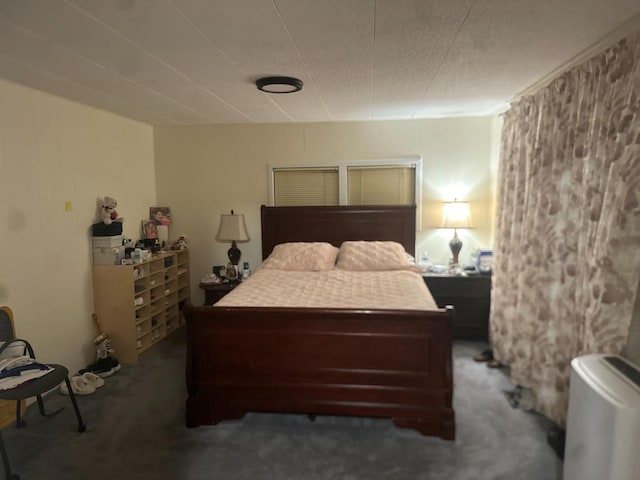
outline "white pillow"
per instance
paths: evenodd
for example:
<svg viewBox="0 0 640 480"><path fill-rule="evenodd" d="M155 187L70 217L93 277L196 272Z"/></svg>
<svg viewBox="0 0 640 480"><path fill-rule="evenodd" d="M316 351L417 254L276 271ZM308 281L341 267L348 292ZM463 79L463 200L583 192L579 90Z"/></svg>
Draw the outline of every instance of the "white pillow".
<svg viewBox="0 0 640 480"><path fill-rule="evenodd" d="M314 271L331 270L335 268L335 264L338 253L338 248L326 242L290 242L276 245L271 253L260 266L261 269L270 269L294 271Z"/></svg>
<svg viewBox="0 0 640 480"><path fill-rule="evenodd" d="M338 255L336 267L344 270L361 271L377 271L410 269L414 268L408 258L403 246L400 243L392 241L346 241L341 244Z"/></svg>

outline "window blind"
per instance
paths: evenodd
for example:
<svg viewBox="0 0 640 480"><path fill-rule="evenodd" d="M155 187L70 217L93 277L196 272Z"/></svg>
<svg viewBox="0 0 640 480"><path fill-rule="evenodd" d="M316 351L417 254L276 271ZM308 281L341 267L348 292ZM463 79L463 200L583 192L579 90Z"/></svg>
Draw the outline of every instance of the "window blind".
<svg viewBox="0 0 640 480"><path fill-rule="evenodd" d="M328 168L307 168L273 169L274 181L274 200L275 206L297 206L338 205L339 201L338 186L338 168L330 167Z"/></svg>
<svg viewBox="0 0 640 480"><path fill-rule="evenodd" d="M367 166L347 167L348 204L353 205L373 205L377 204L390 205L406 204L411 205L415 203L415 166L393 166Z"/></svg>

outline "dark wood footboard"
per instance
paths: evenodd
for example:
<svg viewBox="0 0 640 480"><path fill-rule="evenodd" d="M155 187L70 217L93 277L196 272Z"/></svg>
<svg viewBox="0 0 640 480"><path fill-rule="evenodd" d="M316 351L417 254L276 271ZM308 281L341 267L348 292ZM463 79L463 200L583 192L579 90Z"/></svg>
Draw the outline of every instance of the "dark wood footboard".
<svg viewBox="0 0 640 480"><path fill-rule="evenodd" d="M186 378L188 391L186 406L186 424L190 427L241 417L247 412L276 412L383 417L391 418L396 425L415 429L425 434L454 440L455 426L452 404L452 309L438 311L217 307L197 307L189 305L185 308L188 336Z"/></svg>

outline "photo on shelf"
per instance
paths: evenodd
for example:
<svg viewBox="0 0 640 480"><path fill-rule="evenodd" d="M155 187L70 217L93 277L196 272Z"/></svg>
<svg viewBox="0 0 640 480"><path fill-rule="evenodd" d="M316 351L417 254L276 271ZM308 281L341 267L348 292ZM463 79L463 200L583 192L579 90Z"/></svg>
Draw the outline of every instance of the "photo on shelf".
<svg viewBox="0 0 640 480"><path fill-rule="evenodd" d="M170 226L172 223L172 215L170 207L150 207L150 214L149 219L154 222L155 225L159 225Z"/></svg>
<svg viewBox="0 0 640 480"><path fill-rule="evenodd" d="M158 230L156 225L153 221L149 220L143 220L142 223L141 234L141 238L146 239L158 239Z"/></svg>

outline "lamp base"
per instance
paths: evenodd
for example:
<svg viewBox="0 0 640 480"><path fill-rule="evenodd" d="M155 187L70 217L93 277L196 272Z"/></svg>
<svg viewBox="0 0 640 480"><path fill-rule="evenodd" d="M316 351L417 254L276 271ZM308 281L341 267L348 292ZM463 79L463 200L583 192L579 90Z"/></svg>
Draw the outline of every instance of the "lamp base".
<svg viewBox="0 0 640 480"><path fill-rule="evenodd" d="M234 239L230 248L227 253L228 253L228 257L231 264L237 266L240 258L241 256L241 252L239 248L238 248L235 240Z"/></svg>
<svg viewBox="0 0 640 480"><path fill-rule="evenodd" d="M462 247L462 243L460 239L457 237L457 233L455 229L454 231L454 235L453 239L449 242L449 244L453 257L452 264L457 266L458 262L459 253Z"/></svg>

